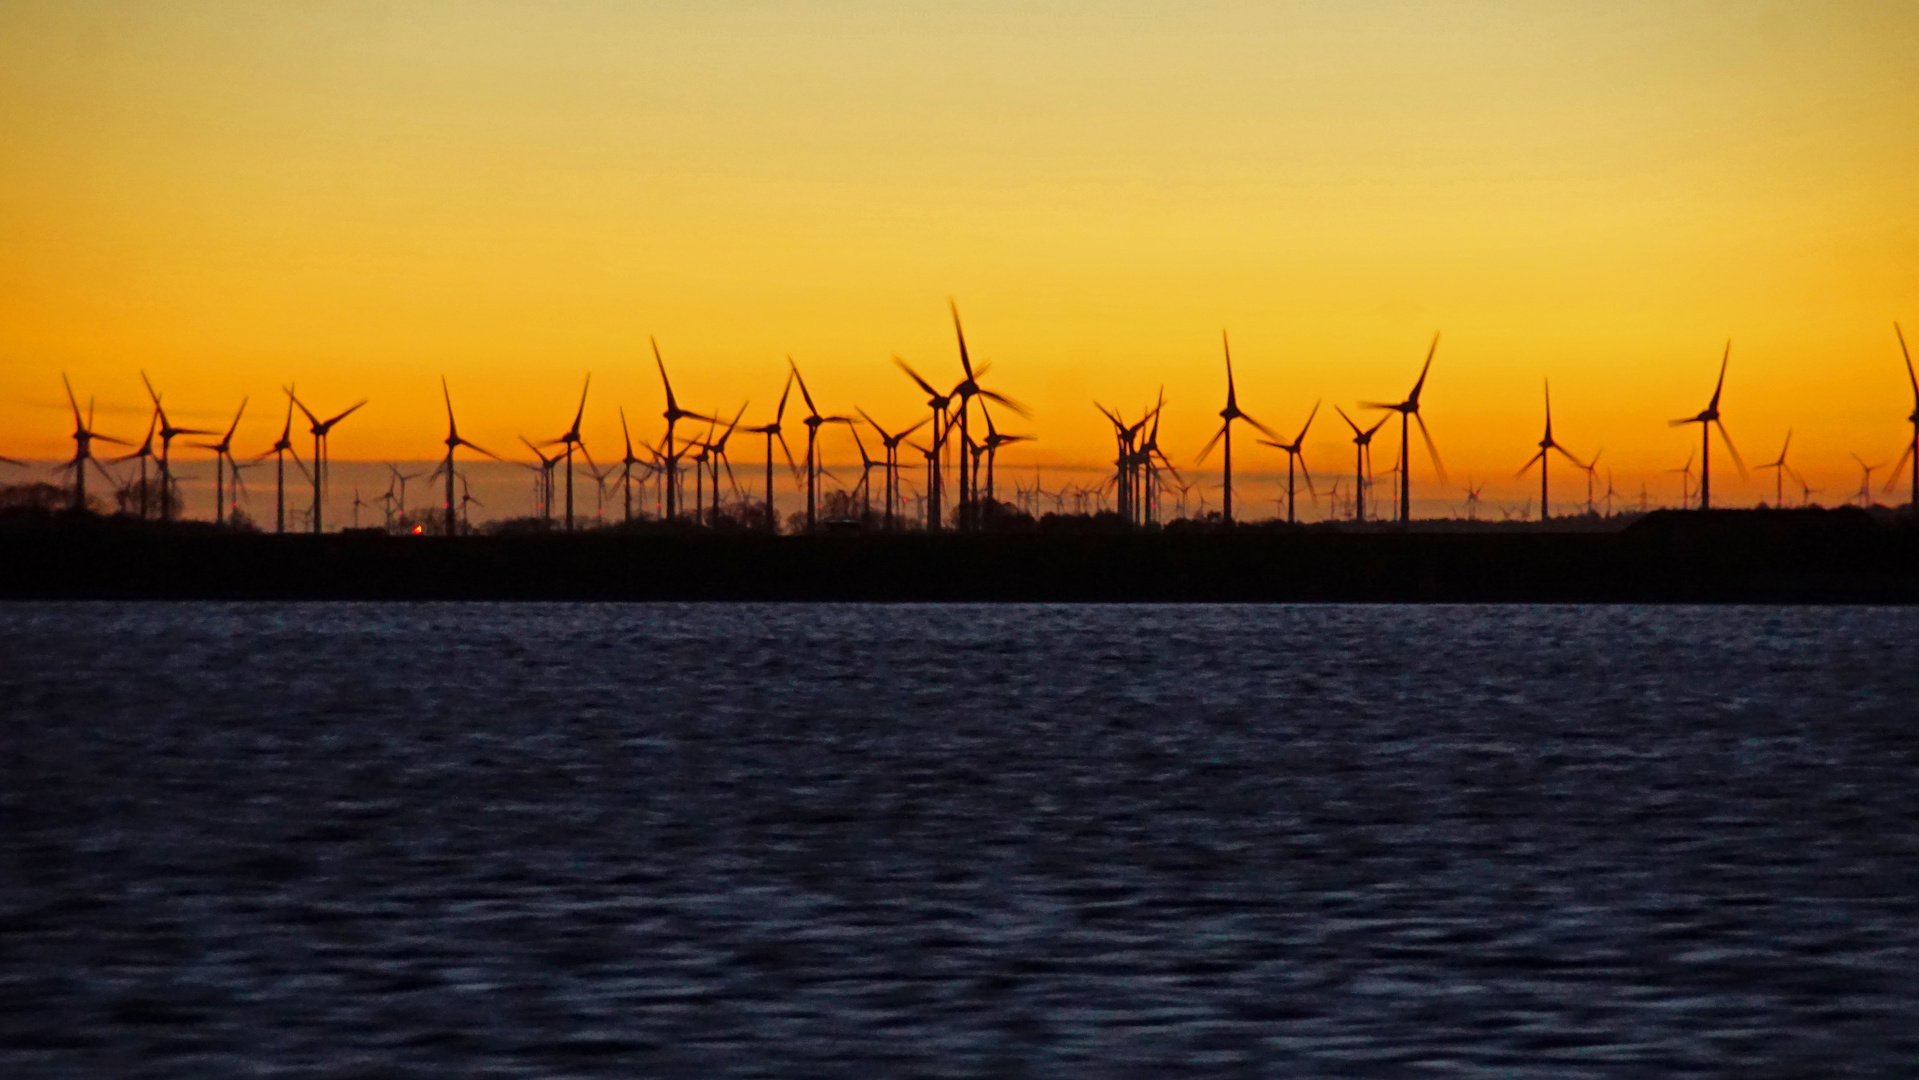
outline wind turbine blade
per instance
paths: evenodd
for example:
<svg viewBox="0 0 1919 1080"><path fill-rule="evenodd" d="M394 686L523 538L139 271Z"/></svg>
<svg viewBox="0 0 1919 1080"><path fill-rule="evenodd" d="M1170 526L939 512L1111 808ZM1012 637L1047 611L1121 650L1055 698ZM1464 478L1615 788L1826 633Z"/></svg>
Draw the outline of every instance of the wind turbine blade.
<svg viewBox="0 0 1919 1080"><path fill-rule="evenodd" d="M63 371L62 378L74 417L76 428L81 428L85 426L67 375Z"/></svg>
<svg viewBox="0 0 1919 1080"><path fill-rule="evenodd" d="M656 365L660 373L667 402L667 412L672 413L677 412L677 405L656 339L649 335L649 340L656 359Z"/></svg>
<svg viewBox="0 0 1919 1080"><path fill-rule="evenodd" d="M949 304L955 328L962 365L968 379L974 381L977 377L971 364L956 303L953 299L949 297Z"/></svg>
<svg viewBox="0 0 1919 1080"><path fill-rule="evenodd" d="M1894 490L1904 478L1901 474L1901 470L1913 454L1913 447L1909 442L1903 449L1899 457L1891 466L1888 475L1883 491L1889 493Z"/></svg>
<svg viewBox="0 0 1919 1080"><path fill-rule="evenodd" d="M1555 443L1549 449L1560 453L1564 458L1575 466L1583 470L1587 468L1586 464L1581 462L1562 447ZM1542 449L1541 453L1542 457L1546 451Z"/></svg>
<svg viewBox="0 0 1919 1080"><path fill-rule="evenodd" d="M1222 327L1222 342L1226 371L1228 378L1228 391L1227 410L1231 412L1237 412L1236 399L1236 389L1231 365L1230 348L1226 330Z"/></svg>
<svg viewBox="0 0 1919 1080"><path fill-rule="evenodd" d="M1718 430L1724 444L1734 460L1736 467L1743 479L1748 475L1747 469L1722 422L1715 419L1713 423Z"/></svg>
<svg viewBox="0 0 1919 1080"><path fill-rule="evenodd" d="M1306 435L1311 426L1322 401L1317 400L1305 423L1300 430L1299 434L1293 444L1295 451L1301 446Z"/></svg>
<svg viewBox="0 0 1919 1080"><path fill-rule="evenodd" d="M317 426L321 423L319 420L292 392L289 387L288 391L290 399L293 403L308 419L312 425Z"/></svg>
<svg viewBox="0 0 1919 1080"><path fill-rule="evenodd" d="M1919 407L1919 374L1915 374L1914 365L1901 329L1899 325L1895 320L1895 331L1898 338L1908 371L1915 398L1915 404Z"/></svg>
<svg viewBox="0 0 1919 1080"><path fill-rule="evenodd" d="M363 399L347 409L325 422L325 426L330 427L336 424L368 403L367 399Z"/></svg>
<svg viewBox="0 0 1919 1080"><path fill-rule="evenodd" d="M590 386L590 371L586 376L579 405L577 410L575 419L568 432L577 438L579 428L583 418L584 406Z"/></svg>
<svg viewBox="0 0 1919 1080"><path fill-rule="evenodd" d="M1010 409L1022 417L1030 417L1030 411L1022 404L999 393L981 388L977 392L978 396L998 403Z"/></svg>
<svg viewBox="0 0 1919 1080"><path fill-rule="evenodd" d="M749 403L744 403L719 439L719 445L724 446L727 440L736 428L746 409Z"/></svg>
<svg viewBox="0 0 1919 1080"><path fill-rule="evenodd" d="M1704 422L1696 418L1673 419L1668 421L1669 428L1674 428L1694 423Z"/></svg>
<svg viewBox="0 0 1919 1080"><path fill-rule="evenodd" d="M1546 451L1543 447L1539 452L1534 455L1522 468L1515 473L1515 477L1522 476L1529 472L1533 465L1541 463L1546 458Z"/></svg>
<svg viewBox="0 0 1919 1080"><path fill-rule="evenodd" d="M1416 411L1420 395L1435 355L1440 335L1437 330L1429 347L1429 351L1415 385L1408 397L1407 401Z"/></svg>
<svg viewBox="0 0 1919 1080"><path fill-rule="evenodd" d="M789 371L789 376L785 383L776 412L774 424L778 426L782 421L784 412L793 382L793 373Z"/></svg>
<svg viewBox="0 0 1919 1080"><path fill-rule="evenodd" d="M1433 465L1437 476L1442 483L1448 482L1447 474L1436 448L1435 442L1430 435L1421 415L1415 411L1412 415L1419 429Z"/></svg>
<svg viewBox="0 0 1919 1080"><path fill-rule="evenodd" d="M1280 437L1268 427L1256 419L1249 415L1241 413L1239 418L1252 425L1255 429L1268 436L1268 438L1277 440Z"/></svg>
<svg viewBox="0 0 1919 1080"><path fill-rule="evenodd" d="M1296 452L1294 455L1298 463L1302 475L1305 481L1310 493L1316 497L1317 493L1309 470L1308 470L1302 454Z"/></svg>
<svg viewBox="0 0 1919 1080"><path fill-rule="evenodd" d="M1730 339L1728 339L1722 359L1722 367L1717 380L1712 398L1707 411L1715 411L1719 403L1729 360L1730 344Z"/></svg>
<svg viewBox="0 0 1919 1080"><path fill-rule="evenodd" d="M809 411L809 416L815 418L819 415L802 376L797 369L797 364L789 354L788 358L791 373L801 390L803 399Z"/></svg>
<svg viewBox="0 0 1919 1080"><path fill-rule="evenodd" d="M942 396L939 392L904 361L901 357L894 355L892 359L893 363L903 371L931 398L938 398Z"/></svg>
<svg viewBox="0 0 1919 1080"><path fill-rule="evenodd" d="M1195 460L1195 464L1204 463L1210 452L1226 433L1226 426L1224 422L1219 430L1212 436L1204 446Z"/></svg>
<svg viewBox="0 0 1919 1080"><path fill-rule="evenodd" d="M249 399L244 396L233 421L222 440L221 445L222 449L229 444L240 420L243 415Z"/></svg>
<svg viewBox="0 0 1919 1080"><path fill-rule="evenodd" d="M782 449L783 453L796 480L800 478L800 470L791 452L790 447L784 437L783 431L774 434Z"/></svg>
<svg viewBox="0 0 1919 1080"><path fill-rule="evenodd" d="M1356 438L1363 433L1356 423L1348 416L1343 411L1337 404L1335 407L1336 412L1352 429Z"/></svg>
<svg viewBox="0 0 1919 1080"><path fill-rule="evenodd" d="M1357 403L1358 407L1367 409L1388 410L1400 411L1401 405L1397 403L1387 403L1372 401L1361 401Z"/></svg>

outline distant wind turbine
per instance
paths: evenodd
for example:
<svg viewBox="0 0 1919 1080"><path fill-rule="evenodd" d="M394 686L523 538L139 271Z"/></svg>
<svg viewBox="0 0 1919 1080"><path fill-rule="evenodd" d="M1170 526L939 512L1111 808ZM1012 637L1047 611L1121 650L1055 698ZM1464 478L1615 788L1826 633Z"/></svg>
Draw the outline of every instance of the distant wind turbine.
<svg viewBox="0 0 1919 1080"><path fill-rule="evenodd" d="M1539 451L1514 475L1522 476L1536 464L1541 468L1540 521L1549 520L1549 452L1558 452L1575 466L1582 469L1587 467L1557 443L1553 436L1550 406L1550 388L1548 380L1545 384L1545 428L1543 438L1538 442Z"/></svg>
<svg viewBox="0 0 1919 1080"><path fill-rule="evenodd" d="M314 438L314 460L311 472L313 484L313 497L311 517L312 532L317 535L323 533L323 495L328 475L328 441L332 428L352 413L366 404L367 400L363 399L340 413L324 421L320 420L294 395L290 386L288 392L294 403L307 418Z"/></svg>
<svg viewBox="0 0 1919 1080"><path fill-rule="evenodd" d="M1223 485L1222 520L1229 524L1233 521L1232 458L1231 426L1235 420L1244 420L1272 440L1278 441L1278 435L1257 420L1242 411L1238 406L1230 356L1230 348L1226 331L1222 328L1222 341L1228 386L1225 406L1218 414L1222 419L1222 424L1201 450L1196 461L1202 463L1216 444L1222 445L1223 457Z"/></svg>
<svg viewBox="0 0 1919 1080"><path fill-rule="evenodd" d="M1701 463L1699 485L1700 510L1710 509L1710 432L1713 427L1717 427L1727 450L1731 455L1742 477L1746 474L1746 469L1722 422L1719 406L1729 359L1730 343L1728 339L1722 359L1722 367L1708 406L1695 416L1669 421L1669 426L1676 427L1696 423L1701 425Z"/></svg>
<svg viewBox="0 0 1919 1080"><path fill-rule="evenodd" d="M1409 436L1410 422L1417 422L1437 476L1442 483L1446 482L1446 474L1433 441L1420 413L1420 397L1435 354L1439 336L1436 331L1429 348L1429 352L1414 386L1404 401L1398 403L1360 402L1362 408L1388 410L1400 413L1402 421L1402 436L1399 462L1399 521L1410 522L1410 477Z"/></svg>

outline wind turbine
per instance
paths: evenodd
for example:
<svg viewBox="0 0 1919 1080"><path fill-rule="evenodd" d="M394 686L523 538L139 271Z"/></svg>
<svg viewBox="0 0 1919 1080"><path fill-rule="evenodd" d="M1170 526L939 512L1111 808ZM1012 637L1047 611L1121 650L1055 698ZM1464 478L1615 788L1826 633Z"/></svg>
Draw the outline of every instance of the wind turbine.
<svg viewBox="0 0 1919 1080"><path fill-rule="evenodd" d="M630 524L632 520L632 471L634 465L648 466L647 460L639 457L634 453L629 429L622 405L619 409L624 445L624 453L620 463L622 467L621 480L624 502L624 522Z"/></svg>
<svg viewBox="0 0 1919 1080"><path fill-rule="evenodd" d="M986 460L986 498L988 505L988 513L998 514L995 501L994 470L996 453L1000 447L1018 442L1035 441L1035 436L1019 434L1004 434L997 431L993 423L989 410L982 404L982 414L987 423L988 431L987 436L982 445Z"/></svg>
<svg viewBox="0 0 1919 1080"><path fill-rule="evenodd" d="M1469 476L1466 488L1466 503L1468 520L1477 521L1477 510L1479 505L1484 484L1473 486Z"/></svg>
<svg viewBox="0 0 1919 1080"><path fill-rule="evenodd" d="M1523 476L1537 463L1541 469L1540 522L1549 520L1549 452L1554 451L1559 453L1575 466L1582 469L1587 467L1556 442L1553 436L1550 406L1550 388L1548 379L1545 383L1545 432L1538 444L1539 450L1514 476Z"/></svg>
<svg viewBox="0 0 1919 1080"><path fill-rule="evenodd" d="M764 480L765 488L765 530L770 534L777 534L777 521L774 496L772 451L774 442L777 439L792 471L797 472L789 447L784 439L782 428L783 415L797 371L796 367L790 371L781 395L775 416L770 423L746 429L747 433L763 435L766 439Z"/></svg>
<svg viewBox="0 0 1919 1080"><path fill-rule="evenodd" d="M149 517L149 489L147 471L147 462L153 455L152 442L159 420L157 410L150 419L149 429L144 440L136 450L124 456L112 459L115 464L136 460L140 462L140 516L143 521Z"/></svg>
<svg viewBox="0 0 1919 1080"><path fill-rule="evenodd" d="M810 533L816 527L817 509L817 479L821 468L817 452L818 429L825 424L837 422L852 425L850 418L835 416L823 416L819 414L795 362L788 356L792 376L799 386L808 414L803 422L807 429L807 445L806 458L807 528Z"/></svg>
<svg viewBox="0 0 1919 1080"><path fill-rule="evenodd" d="M459 535L456 527L454 490L455 470L455 449L462 446L469 448L497 461L501 459L491 452L461 437L458 433L446 378L442 376L443 397L448 421L448 434L444 441L447 449L445 458L440 468L445 478L445 535L450 536ZM458 506L464 517L464 501Z"/></svg>
<svg viewBox="0 0 1919 1080"><path fill-rule="evenodd" d="M93 403L90 399L87 417L83 420L69 381L64 373L62 377L74 418L75 428L72 436L76 445L75 457L63 468L71 468L74 473L73 510L80 511L86 510L85 479L85 467L89 462L111 483L117 482L111 473L92 455L91 444L95 440L122 445L131 445L122 440L100 434L92 430Z"/></svg>
<svg viewBox="0 0 1919 1080"><path fill-rule="evenodd" d="M1222 419L1222 426L1205 445L1196 460L1202 464L1214 445L1223 442L1223 506L1222 520L1229 524L1233 521L1232 496L1232 450L1231 427L1234 420L1244 420L1272 440L1277 441L1279 437L1264 425L1239 409L1236 398L1236 390L1230 360L1230 348L1226 331L1222 328L1222 340L1228 385L1226 405L1218 414Z"/></svg>
<svg viewBox="0 0 1919 1080"><path fill-rule="evenodd" d="M1365 519L1365 504L1366 492L1369 482L1370 441L1389 418L1383 416L1369 428L1362 429L1336 405L1336 411L1354 432L1353 441L1356 447L1356 481L1353 499L1354 507L1354 521L1362 523Z"/></svg>
<svg viewBox="0 0 1919 1080"><path fill-rule="evenodd" d="M462 492L459 505L461 522L463 531L470 532L470 517L468 509L470 504L485 505L482 501L471 495L466 476L461 473L460 480Z"/></svg>
<svg viewBox="0 0 1919 1080"><path fill-rule="evenodd" d="M538 475L537 486L542 524L550 529L553 480L553 472L563 459L558 454L549 457L522 434L521 441L539 458L539 464L525 466L536 471Z"/></svg>
<svg viewBox="0 0 1919 1080"><path fill-rule="evenodd" d="M547 446L562 445L565 470L565 529L570 532L574 530L574 483L573 456L576 446L585 456L590 467L594 465L590 453L586 452L580 432L585 402L590 385L590 372L586 377L576 415L569 429L559 437L547 442Z"/></svg>
<svg viewBox="0 0 1919 1080"><path fill-rule="evenodd" d="M1689 505L1691 496L1691 490L1692 468L1695 457L1695 452L1689 449L1688 457L1685 464L1680 468L1666 470L1671 474L1679 474L1682 478L1682 507Z"/></svg>
<svg viewBox="0 0 1919 1080"><path fill-rule="evenodd" d="M670 522L677 518L678 461L680 453L674 446L674 427L680 419L691 419L714 423L714 418L680 409L670 384L656 340L650 339L665 393L666 407L663 413L667 426L661 452L665 469L665 517Z"/></svg>
<svg viewBox="0 0 1919 1080"><path fill-rule="evenodd" d="M977 397L1002 404L1023 417L1030 415L1023 406L1009 398L979 386L977 380L986 370L985 364L976 372L971 363L955 301L949 299L961 361L965 376L952 393L958 397L959 424L963 448L961 456L959 513L962 530L971 528L977 523L975 509L971 504L976 498L977 477L969 473L968 457L965 448L970 442L968 431L968 413L971 399Z"/></svg>
<svg viewBox="0 0 1919 1080"><path fill-rule="evenodd" d="M884 448L886 476L886 511L884 525L890 532L894 527L894 503L899 491L898 463L898 449L902 441L910 434L928 423L928 419L923 419L897 433L890 433L861 408L856 408L857 413L878 433ZM770 445L768 466L770 478Z"/></svg>
<svg viewBox="0 0 1919 1080"><path fill-rule="evenodd" d="M300 460L291 440L291 416L294 409L293 387L289 386L285 390L288 396L286 417L282 433L270 449L256 457L254 461L258 462L269 456L276 457L276 534L283 534L285 530L285 491L284 456L290 452L304 474L307 469Z"/></svg>
<svg viewBox="0 0 1919 1080"><path fill-rule="evenodd" d="M1869 465L1855 453L1848 452L1863 470L1862 482L1857 496L1862 507L1870 508L1872 504L1871 476L1873 472L1886 467L1884 461L1877 465Z"/></svg>
<svg viewBox="0 0 1919 1080"><path fill-rule="evenodd" d="M1596 467L1603 452L1603 447L1596 451L1593 458L1581 466L1586 475L1587 499L1586 511L1589 516L1596 514L1595 497Z"/></svg>
<svg viewBox="0 0 1919 1080"><path fill-rule="evenodd" d="M368 402L365 398L338 414L324 421L319 420L293 393L290 386L288 392L294 403L308 419L314 439L314 465L312 469L312 477L314 490L312 512L312 530L316 536L323 532L323 494L327 476L327 444L331 429L349 415Z"/></svg>
<svg viewBox="0 0 1919 1080"><path fill-rule="evenodd" d="M223 469L225 462L233 460L230 451L232 438L247 404L248 398L244 397L229 428L218 442L211 444L196 444L201 448L213 450L216 454L216 521L223 525L227 523ZM237 483L238 471L238 462L234 461L234 473Z"/></svg>
<svg viewBox="0 0 1919 1080"><path fill-rule="evenodd" d="M1896 480L1900 466L1911 460L1911 488L1908 506L1908 513L1919 514L1919 374L1915 374L1914 365L1899 325L1895 322L1895 330L1908 371L1909 379L1914 397L1914 408L1908 420L1913 424L1913 436L1904 449L1897 463L1892 466L1887 483L1887 491Z"/></svg>
<svg viewBox="0 0 1919 1080"><path fill-rule="evenodd" d="M741 408L717 440L709 440L702 451L711 463L711 475L713 495L711 514L711 525L716 528L721 524L720 508L721 504L719 480L721 466L724 465L729 480L738 496L740 487L731 470L730 459L727 455L726 446L744 414L748 403L743 403Z"/></svg>
<svg viewBox="0 0 1919 1080"><path fill-rule="evenodd" d="M1409 430L1411 422L1417 422L1437 476L1442 483L1446 482L1446 474L1432 439L1420 413L1420 396L1436 351L1439 335L1437 331L1429 348L1429 352L1414 386L1404 401L1398 403L1360 402L1362 408L1389 410L1400 414L1402 422L1399 475L1399 521L1410 522L1410 477Z"/></svg>
<svg viewBox="0 0 1919 1080"><path fill-rule="evenodd" d="M1146 524L1152 524L1160 508L1160 499L1163 488L1159 476L1159 468L1163 467L1173 475L1176 483L1184 480L1158 443L1157 438L1164 405L1164 387L1159 392L1156 404L1151 413L1151 425L1146 430L1138 449L1139 459L1144 469L1147 490L1145 494ZM1154 464L1155 457L1159 460L1159 466ZM1038 482L1036 465L1036 488Z"/></svg>
<svg viewBox="0 0 1919 1080"><path fill-rule="evenodd" d="M1776 473L1775 508L1783 506L1783 478L1789 473L1797 474L1786 461L1792 436L1792 430L1788 429L1779 457L1775 461L1755 466L1757 470L1773 469Z"/></svg>
<svg viewBox="0 0 1919 1080"><path fill-rule="evenodd" d="M895 354L892 361L904 372L928 395L928 405L931 411L930 449L921 450L929 455L929 475L927 499L928 513L925 517L924 528L928 531L940 531L943 500L943 471L940 460L947 436L946 427L951 424L947 412L951 402L951 395L941 393L909 366L905 360Z"/></svg>
<svg viewBox="0 0 1919 1080"><path fill-rule="evenodd" d="M397 484L398 494L398 512L403 523L406 511L405 496L406 485L410 480L419 478L423 474L415 473L402 473L393 463L387 463L392 477L392 483Z"/></svg>
<svg viewBox="0 0 1919 1080"><path fill-rule="evenodd" d="M161 501L162 521L171 521L174 501L174 488L170 465L170 443L174 437L185 434L207 435L213 433L205 430L174 427L164 412L160 397L154 389L145 372L141 371L141 378L152 400L160 421L158 432L161 439L161 450L159 460L161 479Z"/></svg>
<svg viewBox="0 0 1919 1080"><path fill-rule="evenodd" d="M1261 444L1285 451L1288 456L1288 479L1286 500L1288 524L1296 523L1295 506L1295 464L1303 475L1310 492L1316 496L1312 480L1303 460L1303 441L1315 417L1321 402L1316 402L1295 440L1289 443L1272 440L1258 440Z"/></svg>
<svg viewBox="0 0 1919 1080"><path fill-rule="evenodd" d="M1728 340L1722 360L1722 367L1708 406L1695 416L1669 421L1669 426L1676 427L1697 423L1701 425L1701 462L1699 486L1700 510L1710 510L1710 430L1716 426L1742 477L1746 475L1746 468L1721 421L1719 405L1729 358L1730 344Z"/></svg>
<svg viewBox="0 0 1919 1080"><path fill-rule="evenodd" d="M876 468L885 471L885 458L874 459L869 456L859 435L857 426L849 426L849 432L854 439L861 464L861 473L857 486L862 498L860 521L863 528L869 526L871 518L870 472Z"/></svg>

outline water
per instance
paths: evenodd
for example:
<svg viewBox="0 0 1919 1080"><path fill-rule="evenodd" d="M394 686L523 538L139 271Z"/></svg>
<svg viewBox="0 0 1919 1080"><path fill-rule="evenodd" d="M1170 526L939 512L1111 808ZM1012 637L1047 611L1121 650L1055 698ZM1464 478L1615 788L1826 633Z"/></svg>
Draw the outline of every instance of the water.
<svg viewBox="0 0 1919 1080"><path fill-rule="evenodd" d="M1372 1076L1911 1075L1919 1045L1919 613L1904 610L1639 608L138 605L1 607L0 1075L39 1076L885 1076Z"/></svg>

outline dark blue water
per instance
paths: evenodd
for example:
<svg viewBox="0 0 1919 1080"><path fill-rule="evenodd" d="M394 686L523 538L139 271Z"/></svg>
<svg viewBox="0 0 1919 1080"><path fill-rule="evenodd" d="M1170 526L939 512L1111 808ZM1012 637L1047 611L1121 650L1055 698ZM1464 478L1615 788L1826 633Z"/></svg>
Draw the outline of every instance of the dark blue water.
<svg viewBox="0 0 1919 1080"><path fill-rule="evenodd" d="M1919 1049L1919 612L1864 609L1149 607L11 605L0 608L0 1076L1379 1076L1914 1075Z"/></svg>

